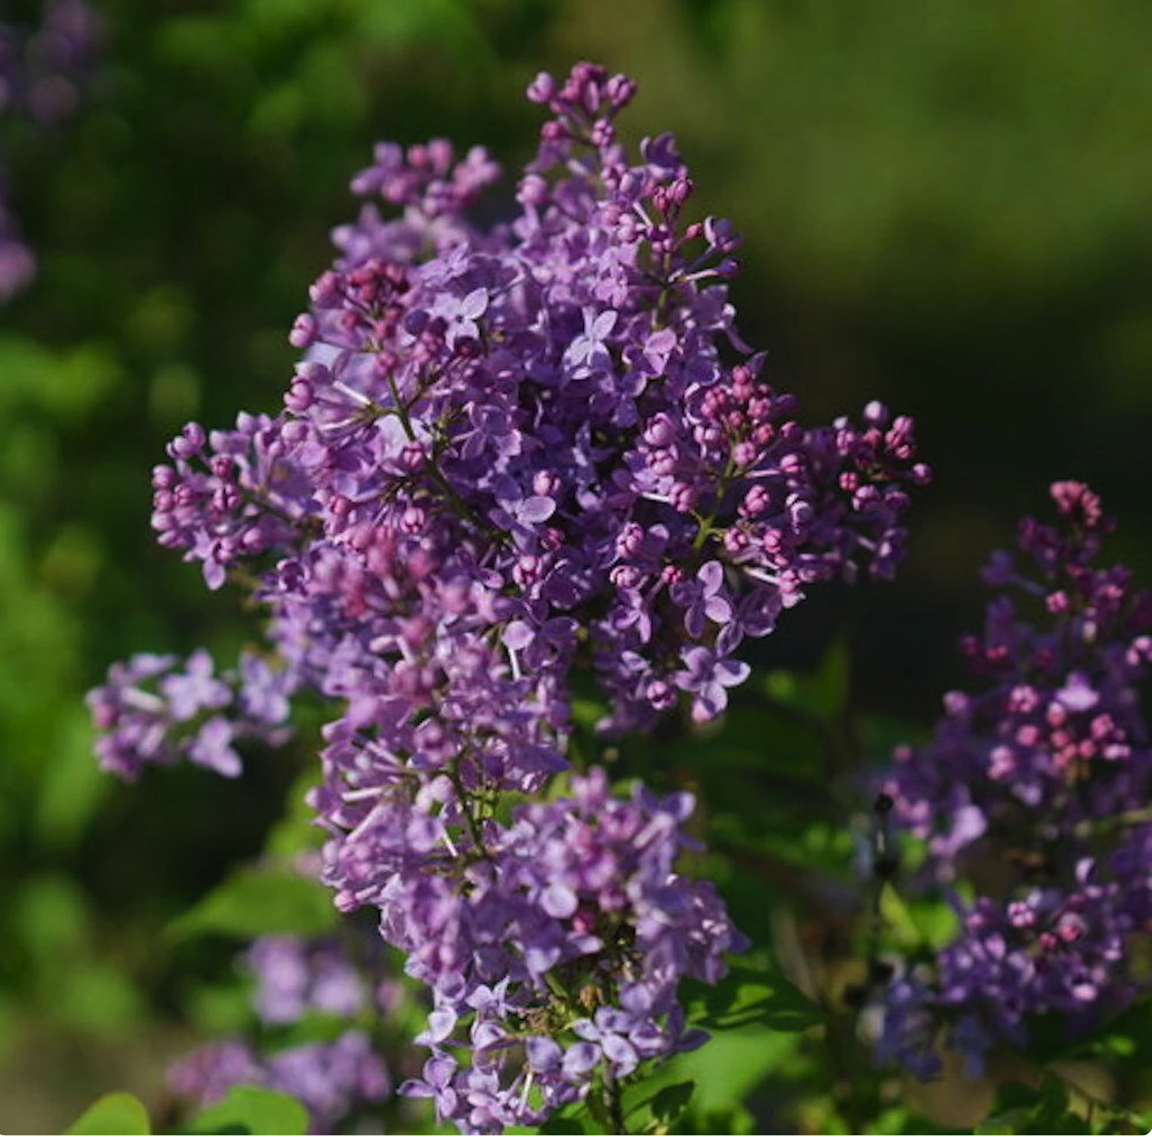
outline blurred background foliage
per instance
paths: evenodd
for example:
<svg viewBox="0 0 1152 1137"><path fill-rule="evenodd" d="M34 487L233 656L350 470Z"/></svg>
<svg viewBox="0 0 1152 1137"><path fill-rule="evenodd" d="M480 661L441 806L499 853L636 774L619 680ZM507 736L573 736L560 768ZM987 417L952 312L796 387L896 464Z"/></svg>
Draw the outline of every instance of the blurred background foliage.
<svg viewBox="0 0 1152 1137"><path fill-rule="evenodd" d="M1141 0L1034 0L829 3L779 0L102 0L103 62L79 116L47 137L10 126L0 140L11 205L41 262L38 279L0 312L0 931L0 1099L5 1129L53 1131L113 1084L154 1094L165 1060L189 1042L187 973L225 974L231 946L158 947L158 930L262 844L308 754L307 738L289 761L258 754L237 786L178 770L125 790L96 772L82 696L111 661L137 650L186 650L203 641L226 656L250 634L228 595L205 596L198 571L152 545L148 471L186 419L227 425L241 408L274 411L294 359L285 334L329 255L328 232L356 208L345 186L378 139L484 142L512 170L532 149L539 116L521 97L530 76L587 57L637 77L642 92L626 123L632 138L673 128L695 173L699 210L733 217L747 237L734 293L745 338L769 349L773 382L798 392L813 418L853 410L873 396L914 415L937 481L916 506L910 558L898 586L829 593L800 611L762 652L777 705L800 690L783 666L811 672L839 634L855 659L852 735L873 761L905 730L893 718L927 721L959 674L953 641L980 618L976 572L991 547L1007 543L1019 513L1043 508L1045 484L1058 476L1088 479L1123 522L1116 549L1146 574L1152 566L1152 519L1145 504L1152 369L1152 9ZM797 881L765 858L804 848L810 868L851 858L852 769L829 769L846 794L828 799L824 771L792 710L741 729L738 701L727 746L765 805L742 866L791 896ZM715 786L718 835L739 845L749 799ZM5 0L3 19L36 21L38 4ZM507 187L484 206L494 217L512 211ZM691 739L675 757L699 772L690 751L720 743ZM767 751L779 755L767 780L754 766Z"/></svg>

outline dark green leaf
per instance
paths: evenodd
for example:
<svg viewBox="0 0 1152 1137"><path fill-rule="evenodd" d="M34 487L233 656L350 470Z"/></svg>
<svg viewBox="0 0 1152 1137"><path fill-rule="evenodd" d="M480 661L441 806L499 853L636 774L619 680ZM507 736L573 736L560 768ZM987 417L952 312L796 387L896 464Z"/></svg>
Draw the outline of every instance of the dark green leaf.
<svg viewBox="0 0 1152 1137"><path fill-rule="evenodd" d="M582 1124L574 1118L568 1117L552 1116L539 1127L538 1132L542 1134L582 1134L586 1132Z"/></svg>
<svg viewBox="0 0 1152 1137"><path fill-rule="evenodd" d="M765 677L765 690L772 700L789 709L822 722L832 719L843 713L848 704L850 684L850 652L846 641L840 639L830 649L816 672L806 675L790 671L773 671Z"/></svg>
<svg viewBox="0 0 1152 1137"><path fill-rule="evenodd" d="M1145 998L1099 1027L1097 1031L1080 1039L1072 1046L1064 1046L1060 1057L1074 1057L1085 1055L1102 1057L1113 1067L1119 1067L1136 1072L1152 1068L1152 999ZM1035 1030L1030 1023L1030 1033L1039 1038Z"/></svg>
<svg viewBox="0 0 1152 1137"><path fill-rule="evenodd" d="M1060 1134L1083 1133L1086 1129L1084 1120L1069 1111L1067 1087L1056 1076L1046 1076L1039 1091L1013 1084L1001 1088L995 1111L975 1128L975 1133L982 1135L1021 1134Z"/></svg>
<svg viewBox="0 0 1152 1137"><path fill-rule="evenodd" d="M650 1101L651 1117L665 1125L671 1124L687 1107L692 1097L696 1085L692 1080L664 1087Z"/></svg>
<svg viewBox="0 0 1152 1137"><path fill-rule="evenodd" d="M756 1025L783 1032L802 1031L823 1021L818 1007L785 977L774 963L762 956L732 967L725 979L713 986L695 984L689 988L696 996L689 995L693 1024L712 1030L729 1030Z"/></svg>

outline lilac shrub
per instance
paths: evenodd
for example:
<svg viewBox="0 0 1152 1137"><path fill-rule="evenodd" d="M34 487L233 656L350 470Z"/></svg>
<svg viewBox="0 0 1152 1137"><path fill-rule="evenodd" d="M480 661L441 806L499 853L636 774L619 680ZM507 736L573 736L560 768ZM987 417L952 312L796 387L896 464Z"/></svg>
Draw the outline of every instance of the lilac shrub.
<svg viewBox="0 0 1152 1137"><path fill-rule="evenodd" d="M982 689L946 695L944 716L927 745L901 749L883 791L897 822L927 844L926 872L955 896L963 885L976 897L958 905L961 930L933 961L909 967L886 991L881 1056L896 1056L924 1076L938 1070L937 1036L965 1057L970 1072L980 1070L985 1053L998 1041L1021 1047L1034 1039L1029 1020L1054 1015L1072 1040L1149 989L1132 948L1135 938L1152 932L1152 819L1152 755L1139 692L1152 654L1152 593L1135 588L1126 567L1097 565L1102 538L1112 527L1096 495L1079 482L1057 482L1051 488L1060 523L1053 528L1025 518L1018 535L1019 558L998 552L985 572L985 581L1000 591L988 606L984 635L966 638L962 648Z"/></svg>
<svg viewBox="0 0 1152 1137"><path fill-rule="evenodd" d="M100 37L101 24L94 10L82 0L51 0L45 5L40 25L33 32L0 20L0 126L5 119L22 118L41 128L51 128L74 113L92 69ZM18 223L4 202L3 162L0 154L0 304L24 288L37 271L35 257L22 240Z"/></svg>
<svg viewBox="0 0 1152 1137"><path fill-rule="evenodd" d="M570 702L576 677L594 680L605 703L602 734L649 729L684 699L696 722L717 717L750 668L737 656L744 640L765 636L811 585L864 572L887 579L902 554L908 490L930 476L915 456L911 421L871 402L859 422L807 428L795 418L796 399L762 379L764 359L740 341L727 291L739 239L727 221L684 219L694 186L669 134L643 140L637 160L617 141L615 119L636 91L629 79L580 63L563 83L541 74L528 96L548 111L538 151L516 186L517 218L481 232L466 213L500 171L481 147L456 160L450 144L381 145L352 188L368 200L354 223L335 230L336 262L317 280L289 338L304 353L276 416L241 414L231 431L187 426L154 474L154 526L161 542L201 565L209 589L237 580L265 607L276 665L218 682L202 662L158 680L153 656L123 666L93 698L105 765L125 775L178 755L233 771L227 740L202 735L238 705L237 733L279 729L292 690L315 691L332 702L312 805L328 836L322 873L340 909L376 908L384 940L405 952L407 973L427 985L433 1006L419 1041L432 1055L404 1093L434 1098L438 1115L476 1133L541 1122L555 1106L581 1099L612 1114L622 1084L648 1062L699 1044L676 997L682 977L715 981L743 942L713 887L682 874L691 796L656 797L640 786L618 798L602 770L569 771Z"/></svg>

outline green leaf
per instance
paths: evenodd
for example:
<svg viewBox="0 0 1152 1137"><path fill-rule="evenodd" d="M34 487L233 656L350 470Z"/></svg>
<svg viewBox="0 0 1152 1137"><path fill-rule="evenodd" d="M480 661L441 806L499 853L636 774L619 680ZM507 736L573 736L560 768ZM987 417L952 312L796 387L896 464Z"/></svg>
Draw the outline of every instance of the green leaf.
<svg viewBox="0 0 1152 1137"><path fill-rule="evenodd" d="M627 1114L629 1131L639 1131L647 1133L666 1133L672 1123L684 1112L692 1097L695 1087L695 1081L685 1081L666 1086L643 1102L630 1109Z"/></svg>
<svg viewBox="0 0 1152 1137"><path fill-rule="evenodd" d="M131 1094L119 1092L105 1095L93 1104L66 1132L70 1135L102 1135L107 1134L146 1135L151 1133L149 1117L143 1104Z"/></svg>
<svg viewBox="0 0 1152 1137"><path fill-rule="evenodd" d="M998 1109L975 1128L975 1133L981 1135L1081 1133L1085 1131L1084 1120L1070 1111L1067 1087L1060 1078L1048 1074L1041 1084L1039 1092L1014 1084L1003 1086L998 1097Z"/></svg>
<svg viewBox="0 0 1152 1137"><path fill-rule="evenodd" d="M538 1133L543 1134L582 1134L586 1132L581 1122L571 1117L565 1117L553 1115L546 1120L539 1128Z"/></svg>
<svg viewBox="0 0 1152 1137"><path fill-rule="evenodd" d="M10 898L8 914L12 920L12 927L25 949L43 965L70 966L86 951L90 923L89 902L75 882L61 875L46 873L29 878L23 888Z"/></svg>
<svg viewBox="0 0 1152 1137"><path fill-rule="evenodd" d="M1026 1108L1021 1107L1014 1109L1000 1112L986 1118L975 1126L974 1133L980 1137L1003 1137L1007 1135L1026 1132L1025 1127L1028 1121L1030 1111Z"/></svg>
<svg viewBox="0 0 1152 1137"><path fill-rule="evenodd" d="M843 638L832 645L817 672L806 675L790 671L772 671L765 678L765 691L774 702L803 715L823 722L831 720L845 712L849 701L851 677L850 654L847 642Z"/></svg>
<svg viewBox="0 0 1152 1137"><path fill-rule="evenodd" d="M309 1120L305 1107L292 1097L281 1092L254 1086L235 1086L223 1100L203 1111L193 1119L191 1132L201 1134L279 1134L296 1137L305 1133Z"/></svg>
<svg viewBox="0 0 1152 1137"><path fill-rule="evenodd" d="M197 934L212 933L247 938L268 934L322 935L332 930L339 922L339 916L332 903L328 890L319 884L290 871L247 866L233 874L189 911L170 924L166 932L171 938L182 939Z"/></svg>
<svg viewBox="0 0 1152 1137"><path fill-rule="evenodd" d="M66 964L52 985L59 1004L57 1014L62 1021L96 1035L110 1036L121 1035L141 1020L145 1012L145 1004L130 974L110 961L96 958L79 958Z"/></svg>
<svg viewBox="0 0 1152 1137"><path fill-rule="evenodd" d="M1085 1055L1101 1057L1113 1068L1138 1073L1152 1068L1152 999L1144 998L1102 1025L1097 1030L1070 1046L1065 1045L1060 1054L1051 1057L1076 1057Z"/></svg>
<svg viewBox="0 0 1152 1137"><path fill-rule="evenodd" d="M656 1094L651 1103L651 1111L654 1118L667 1124L674 1120L689 1104L695 1088L695 1082L687 1081L665 1087Z"/></svg>
<svg viewBox="0 0 1152 1137"><path fill-rule="evenodd" d="M285 814L273 827L265 843L265 853L274 860L290 860L305 852L317 849L323 844L324 834L315 823L315 811L306 804L307 793L316 785L316 774L310 769L301 773L290 789L286 797L287 809Z"/></svg>
<svg viewBox="0 0 1152 1137"><path fill-rule="evenodd" d="M41 840L54 848L73 848L97 808L112 788L112 782L93 760L93 728L83 707L60 709L54 725L52 746L44 761L45 773L37 787L38 797L34 809L36 830Z"/></svg>
<svg viewBox="0 0 1152 1137"><path fill-rule="evenodd" d="M880 890L879 907L880 915L895 941L904 949L914 949L925 943L925 937L913 916L908 905L898 891L892 887L885 886Z"/></svg>
<svg viewBox="0 0 1152 1137"><path fill-rule="evenodd" d="M470 9L470 5L459 0L392 0L388 3L365 4L357 11L359 30L367 41L395 48L410 49L422 43L433 44L458 56L471 52L470 63L474 69L489 61L492 49Z"/></svg>
<svg viewBox="0 0 1152 1137"><path fill-rule="evenodd" d="M0 337L0 371L5 380L0 396L0 402L6 409L11 402L25 401L37 405L66 420L77 420L108 395L121 379L119 363L100 346L87 344L68 350L54 350L18 336L4 335Z"/></svg>
<svg viewBox="0 0 1152 1137"><path fill-rule="evenodd" d="M712 1030L730 1030L757 1025L781 1032L799 1032L821 1023L823 1019L818 1007L786 978L774 963L762 955L731 968L724 980L713 986L693 985L688 989L697 991L694 1001L689 1004L693 1024Z"/></svg>
<svg viewBox="0 0 1152 1137"><path fill-rule="evenodd" d="M201 1034L207 1036L224 1036L240 1033L250 1025L252 1015L250 983L234 979L226 984L193 988L184 1005L185 1015L196 1027Z"/></svg>

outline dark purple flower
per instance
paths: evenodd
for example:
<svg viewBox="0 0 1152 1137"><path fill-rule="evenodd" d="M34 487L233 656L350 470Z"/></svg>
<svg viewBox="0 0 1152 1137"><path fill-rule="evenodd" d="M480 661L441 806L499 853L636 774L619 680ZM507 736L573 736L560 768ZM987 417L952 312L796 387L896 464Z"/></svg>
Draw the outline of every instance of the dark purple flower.
<svg viewBox="0 0 1152 1137"><path fill-rule="evenodd" d="M684 626L689 635L697 640L703 635L706 621L721 625L731 621L733 613L732 605L725 595L723 566L717 561L709 561L700 567L694 580L686 580L672 586L672 598L684 609Z"/></svg>
<svg viewBox="0 0 1152 1137"><path fill-rule="evenodd" d="M719 715L727 705L727 688L739 685L746 679L750 669L748 664L721 656L712 650L701 646L685 647L680 654L687 669L676 674L675 681L680 688L693 694L692 714L695 721L705 721Z"/></svg>
<svg viewBox="0 0 1152 1137"><path fill-rule="evenodd" d="M963 1054L968 1070L979 1072L985 1052L1001 1040L1020 1047L1029 1039L1029 1020L1047 1016L1073 1037L1149 990L1147 978L1134 965L1130 943L1152 930L1152 879L1142 858L1152 846L1152 826L1143 818L1152 787L1152 755L1139 695L1149 658L1152 596L1133 587L1127 569L1096 567L1101 536L1111 528L1096 495L1080 483L1059 482L1051 488L1062 521L1053 528L1025 518L1019 532L1020 558L996 553L986 581L1006 591L989 602L984 636L966 638L962 647L982 685L973 693L951 692L931 742L919 748L901 748L883 788L899 821L928 844L927 872L945 884L964 879L973 850L1002 862L1004 878L991 896L976 881L974 902L960 906L962 928L930 967L920 967L915 983L898 978L880 996L880 1056L898 1058L920 1075L937 1070L934 1039L942 1020L950 1020L946 1043ZM1013 593L1021 593L1037 619L1018 611Z"/></svg>

